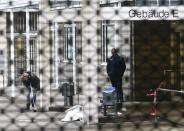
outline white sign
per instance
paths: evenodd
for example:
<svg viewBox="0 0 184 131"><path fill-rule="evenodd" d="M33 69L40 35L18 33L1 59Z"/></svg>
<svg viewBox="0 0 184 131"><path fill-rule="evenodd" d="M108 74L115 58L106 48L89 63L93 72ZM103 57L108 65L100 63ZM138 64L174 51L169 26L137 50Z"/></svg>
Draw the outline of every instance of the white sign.
<svg viewBox="0 0 184 131"><path fill-rule="evenodd" d="M172 6L168 7L124 7L118 8L112 7L114 8L106 7L101 9L101 15L104 19L113 20L184 20L184 6L177 6L175 7Z"/></svg>
<svg viewBox="0 0 184 131"><path fill-rule="evenodd" d="M130 18L139 19L167 19L169 18L174 19L178 19L179 17L179 10L177 9L170 10L166 9L156 9L158 10L150 9L140 9L138 10L134 9L130 9L128 13Z"/></svg>

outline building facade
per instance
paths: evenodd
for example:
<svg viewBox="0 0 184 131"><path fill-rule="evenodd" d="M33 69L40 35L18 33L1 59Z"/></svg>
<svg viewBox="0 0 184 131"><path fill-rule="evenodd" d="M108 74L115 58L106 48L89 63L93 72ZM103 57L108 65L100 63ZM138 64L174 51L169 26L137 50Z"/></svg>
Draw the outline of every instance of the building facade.
<svg viewBox="0 0 184 131"><path fill-rule="evenodd" d="M183 54L184 42L183 38L184 32L184 16L182 14L184 3L182 0L113 0L102 0L93 2L77 0L51 0L47 1L43 0L25 1L15 5L18 1L15 0L11 2L0 1L0 8L3 12L0 19L2 24L0 30L6 30L1 33L1 45L0 54L2 58L1 68L1 72L3 79L0 86L5 89L13 97L17 97L16 91L22 87L19 77L21 69L29 70L39 76L41 80L41 92L39 96L39 103L41 107L60 106L64 104L64 99L62 95L58 90L64 83L74 84L74 104L87 104L86 108L93 108L93 113L97 112L96 106L98 102L98 97L102 97L102 89L111 83L107 80L106 65L106 59L111 56L110 52L112 48L119 48L119 52L125 59L127 68L123 78L123 87L125 101L138 100L150 100L146 96L147 90L157 88L166 70L180 71L169 73L167 80L171 85L170 89L182 90L184 85L183 78L183 73L181 72L184 68Z"/></svg>

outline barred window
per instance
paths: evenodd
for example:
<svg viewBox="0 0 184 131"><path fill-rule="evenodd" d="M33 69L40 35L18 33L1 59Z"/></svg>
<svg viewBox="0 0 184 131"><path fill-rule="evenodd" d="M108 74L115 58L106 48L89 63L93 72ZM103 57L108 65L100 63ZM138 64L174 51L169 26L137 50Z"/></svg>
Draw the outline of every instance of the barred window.
<svg viewBox="0 0 184 131"><path fill-rule="evenodd" d="M15 59L14 57L15 65L15 85L18 86L22 85L22 84L19 78L20 74L22 69L26 70L27 66L26 68L26 45L25 43L26 41L24 36L19 36L17 37L16 37L14 41L15 43L14 48L15 48L14 52L15 50Z"/></svg>
<svg viewBox="0 0 184 131"><path fill-rule="evenodd" d="M36 37L32 37L31 39L30 37L30 71L35 74L38 74L38 64L37 66L38 62L37 63L38 59L38 42Z"/></svg>
<svg viewBox="0 0 184 131"><path fill-rule="evenodd" d="M6 27L6 32L9 33L10 33L10 31L11 27L10 29L11 25L10 14L10 12L7 12L6 15L6 24L7 22Z"/></svg>
<svg viewBox="0 0 184 131"><path fill-rule="evenodd" d="M38 29L38 12L30 12L29 16L30 14L29 18L30 17L29 23L30 29L30 31L37 31Z"/></svg>
<svg viewBox="0 0 184 131"><path fill-rule="evenodd" d="M15 12L14 15L14 24L13 22L14 26L14 32L17 33L22 32L26 32L26 13L24 12Z"/></svg>
<svg viewBox="0 0 184 131"><path fill-rule="evenodd" d="M50 4L51 8L61 8L61 9L69 7L69 8L74 7L81 7L82 5L82 1L80 0L50 0Z"/></svg>

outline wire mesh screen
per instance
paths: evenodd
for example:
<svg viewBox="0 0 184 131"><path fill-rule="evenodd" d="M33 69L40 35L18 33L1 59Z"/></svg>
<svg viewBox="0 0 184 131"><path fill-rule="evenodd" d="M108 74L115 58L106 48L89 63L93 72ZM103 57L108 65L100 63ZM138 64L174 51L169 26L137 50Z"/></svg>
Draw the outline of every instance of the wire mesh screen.
<svg viewBox="0 0 184 131"><path fill-rule="evenodd" d="M184 106L183 102L184 86L184 10L184 4L183 0L88 0L26 0L22 1L14 0L0 0L0 131L7 131L74 131L121 130L141 130L146 131L159 130L168 131L175 130L182 131L184 124Z"/></svg>

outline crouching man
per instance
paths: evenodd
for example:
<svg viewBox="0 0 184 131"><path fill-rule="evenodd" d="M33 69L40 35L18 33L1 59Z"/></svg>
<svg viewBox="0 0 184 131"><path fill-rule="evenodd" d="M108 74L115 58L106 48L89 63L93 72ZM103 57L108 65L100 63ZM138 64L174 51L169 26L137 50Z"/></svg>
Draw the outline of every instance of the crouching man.
<svg viewBox="0 0 184 131"><path fill-rule="evenodd" d="M23 71L20 77L21 80L26 88L27 96L27 100L26 109L29 110L30 110L30 104L32 107L34 112L37 111L36 106L36 94L38 90L39 92L40 88L40 80L36 75L31 73L32 72L27 71Z"/></svg>

